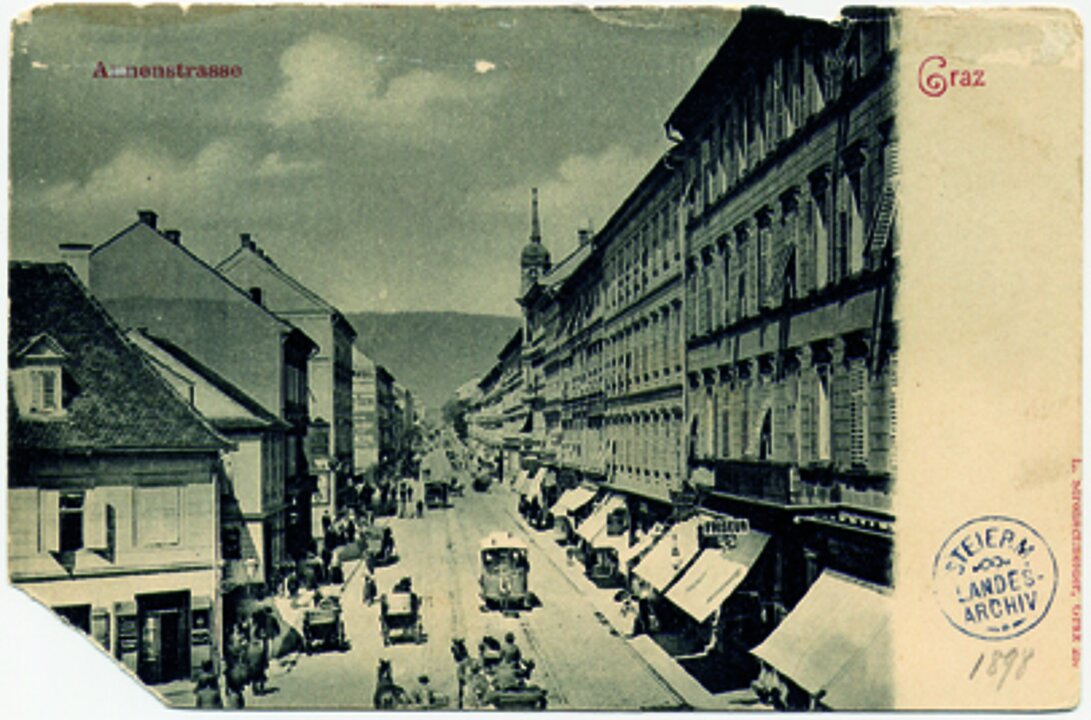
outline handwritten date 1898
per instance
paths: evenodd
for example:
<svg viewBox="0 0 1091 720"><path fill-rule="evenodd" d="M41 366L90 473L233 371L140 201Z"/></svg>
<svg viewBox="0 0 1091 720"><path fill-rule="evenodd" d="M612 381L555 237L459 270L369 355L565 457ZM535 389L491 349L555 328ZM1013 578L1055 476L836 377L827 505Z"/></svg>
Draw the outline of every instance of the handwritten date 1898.
<svg viewBox="0 0 1091 720"><path fill-rule="evenodd" d="M967 678L972 681L981 674L988 678L996 678L996 690L1000 690L1011 675L1016 682L1023 676L1030 661L1034 656L1034 648L1023 648L1014 647L1007 650L994 650L990 653L982 652L976 660Z"/></svg>

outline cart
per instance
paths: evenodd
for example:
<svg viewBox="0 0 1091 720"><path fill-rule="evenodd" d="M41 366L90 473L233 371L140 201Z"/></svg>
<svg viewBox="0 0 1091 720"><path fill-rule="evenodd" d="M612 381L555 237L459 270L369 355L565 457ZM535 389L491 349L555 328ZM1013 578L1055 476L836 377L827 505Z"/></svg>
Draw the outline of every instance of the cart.
<svg viewBox="0 0 1091 720"><path fill-rule="evenodd" d="M307 654L311 654L316 648L342 650L347 648L340 603L336 597L326 597L321 599L316 607L305 609L303 617L303 630L304 648Z"/></svg>
<svg viewBox="0 0 1091 720"><path fill-rule="evenodd" d="M362 552L370 561L373 566L384 566L392 564L397 560L396 548L392 530L387 526L372 525L362 530L359 540Z"/></svg>
<svg viewBox="0 0 1091 720"><path fill-rule="evenodd" d="M489 707L504 711L531 710L546 710L548 693L545 688L530 682L535 665L533 660L528 660L515 669L514 681L502 682L500 676L499 642L487 635L479 645L477 657L470 654L463 638L453 638L451 649L456 665L459 688L459 709L476 709Z"/></svg>
<svg viewBox="0 0 1091 720"><path fill-rule="evenodd" d="M409 640L415 643L421 643L424 638L422 621L420 613L420 596L410 591L395 591L388 595L384 594L380 601L380 619L381 629L384 646L388 646L395 641Z"/></svg>

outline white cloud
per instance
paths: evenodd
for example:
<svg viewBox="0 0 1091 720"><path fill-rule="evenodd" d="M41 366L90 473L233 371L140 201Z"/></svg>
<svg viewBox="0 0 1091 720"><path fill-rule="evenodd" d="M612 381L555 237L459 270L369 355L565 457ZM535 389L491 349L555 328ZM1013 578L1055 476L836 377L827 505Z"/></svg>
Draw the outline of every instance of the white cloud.
<svg viewBox="0 0 1091 720"><path fill-rule="evenodd" d="M36 203L59 209L74 217L93 212L104 206L111 207L173 205L183 202L215 201L223 188L225 178L240 175L253 165L249 154L230 141L218 140L206 146L190 161L181 160L152 147L129 147L121 151L112 161L94 170L84 182L70 181L49 187L35 198Z"/></svg>
<svg viewBox="0 0 1091 720"><path fill-rule="evenodd" d="M438 71L419 69L389 77L379 68L388 64L383 56L369 54L363 47L346 39L325 34L313 34L291 47L283 55L280 63L284 81L270 108L270 119L277 127L296 126L324 119L343 121L381 131L400 129L419 131L426 129L431 135L450 125L443 110L452 106L473 107L488 91L488 86L470 74L460 76L448 70Z"/></svg>

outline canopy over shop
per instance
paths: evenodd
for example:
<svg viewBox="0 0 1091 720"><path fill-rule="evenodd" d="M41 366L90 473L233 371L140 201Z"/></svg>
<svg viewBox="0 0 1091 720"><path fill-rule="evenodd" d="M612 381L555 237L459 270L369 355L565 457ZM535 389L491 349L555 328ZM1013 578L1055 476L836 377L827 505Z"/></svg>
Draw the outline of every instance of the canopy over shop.
<svg viewBox="0 0 1091 720"><path fill-rule="evenodd" d="M887 590L826 569L796 606L767 639L753 650L753 654L792 682L809 695L813 704L835 710L872 710L893 708L893 661L890 635L891 599Z"/></svg>

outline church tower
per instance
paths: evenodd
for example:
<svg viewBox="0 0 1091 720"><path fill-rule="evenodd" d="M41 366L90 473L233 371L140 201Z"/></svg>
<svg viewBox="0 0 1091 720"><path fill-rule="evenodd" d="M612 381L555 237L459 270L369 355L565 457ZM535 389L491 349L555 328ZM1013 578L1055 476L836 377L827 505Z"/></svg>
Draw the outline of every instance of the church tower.
<svg viewBox="0 0 1091 720"><path fill-rule="evenodd" d="M525 296L530 289L551 268L551 259L548 251L542 244L538 208L538 193L537 188L532 188L531 231L529 242L524 248L521 255L521 284L520 297Z"/></svg>

